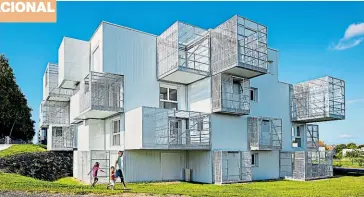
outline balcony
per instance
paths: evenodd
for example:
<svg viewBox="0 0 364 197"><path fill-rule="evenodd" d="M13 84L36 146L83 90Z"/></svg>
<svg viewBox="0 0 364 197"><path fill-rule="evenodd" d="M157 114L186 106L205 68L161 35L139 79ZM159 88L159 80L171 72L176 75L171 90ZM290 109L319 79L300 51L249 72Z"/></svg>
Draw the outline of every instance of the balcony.
<svg viewBox="0 0 364 197"><path fill-rule="evenodd" d="M212 77L212 111L218 113L223 113L237 115L246 115L250 113L250 85L249 80L225 74L218 74L213 76Z"/></svg>
<svg viewBox="0 0 364 197"><path fill-rule="evenodd" d="M73 95L73 90L69 89L59 88L58 85L58 70L59 68L57 64L49 63L48 64L43 79L43 100L62 101L69 101L71 96Z"/></svg>
<svg viewBox="0 0 364 197"><path fill-rule="evenodd" d="M131 149L167 149L190 150L210 150L210 115L205 113L186 111L178 111L159 108L141 107L134 110L127 112L125 117L126 125L126 139L136 139L134 140L126 141L125 148L130 150Z"/></svg>
<svg viewBox="0 0 364 197"><path fill-rule="evenodd" d="M50 146L52 150L65 151L69 150L73 150L74 134L74 126L72 125L68 126L58 127L52 127L52 138L51 136L52 141L47 143L50 143L51 146Z"/></svg>
<svg viewBox="0 0 364 197"><path fill-rule="evenodd" d="M42 101L40 111L41 112L40 117L40 127L42 128L46 128L50 125L68 125L70 124L69 117L70 110L69 106L69 102L55 101Z"/></svg>
<svg viewBox="0 0 364 197"><path fill-rule="evenodd" d="M90 72L85 78L80 87L77 93L79 97L79 104L80 112L76 119L81 120L91 118L106 118L122 112L123 112L123 108L124 78L122 75L107 73L94 72Z"/></svg>
<svg viewBox="0 0 364 197"><path fill-rule="evenodd" d="M205 30L194 26L179 22L176 22L157 38L157 66L158 80L159 80L177 83L188 84L206 77L210 72L210 52L209 33Z"/></svg>
<svg viewBox="0 0 364 197"><path fill-rule="evenodd" d="M234 16L211 31L211 70L213 75L220 73L225 73L249 79L267 73L267 58L268 54L267 47L267 27L239 16Z"/></svg>
<svg viewBox="0 0 364 197"><path fill-rule="evenodd" d="M280 177L288 179L299 180L303 181L310 180L326 178L333 176L333 152L329 151L298 151L296 152L280 152Z"/></svg>
<svg viewBox="0 0 364 197"><path fill-rule="evenodd" d="M282 146L282 120L280 119L274 118L252 117L248 117L248 128L250 148L252 150L281 150Z"/></svg>
<svg viewBox="0 0 364 197"><path fill-rule="evenodd" d="M291 117L293 122L307 123L314 122L319 122L337 120L345 120L345 81L328 76L320 78L300 83L290 86L291 104Z"/></svg>

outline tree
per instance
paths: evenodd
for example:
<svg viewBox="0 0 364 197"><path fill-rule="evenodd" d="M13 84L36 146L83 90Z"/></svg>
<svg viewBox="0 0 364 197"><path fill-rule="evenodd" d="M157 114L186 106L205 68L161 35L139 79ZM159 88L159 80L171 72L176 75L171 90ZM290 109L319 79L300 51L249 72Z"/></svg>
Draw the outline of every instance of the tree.
<svg viewBox="0 0 364 197"><path fill-rule="evenodd" d="M11 138L21 139L27 141L31 140L35 134L34 129L34 122L31 118L31 108L28 107L26 98L20 89L16 82L13 71L9 64L8 60L4 55L0 54L0 138L4 138L5 136L9 136L12 129Z"/></svg>
<svg viewBox="0 0 364 197"><path fill-rule="evenodd" d="M364 147L364 144L362 144L356 147L359 149L360 149Z"/></svg>
<svg viewBox="0 0 364 197"><path fill-rule="evenodd" d="M356 149L357 147L357 145L356 144L352 142L352 143L347 144L347 148L350 149Z"/></svg>
<svg viewBox="0 0 364 197"><path fill-rule="evenodd" d="M347 148L346 144L337 144L339 145L335 146L335 152L337 153L342 151L342 150Z"/></svg>
<svg viewBox="0 0 364 197"><path fill-rule="evenodd" d="M320 140L319 143L319 147L325 147L326 146L324 142Z"/></svg>

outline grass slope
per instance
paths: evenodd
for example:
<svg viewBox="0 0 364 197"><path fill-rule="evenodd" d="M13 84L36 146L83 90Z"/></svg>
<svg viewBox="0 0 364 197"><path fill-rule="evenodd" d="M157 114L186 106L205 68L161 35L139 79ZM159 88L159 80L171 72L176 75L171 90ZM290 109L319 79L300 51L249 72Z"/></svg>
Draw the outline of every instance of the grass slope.
<svg viewBox="0 0 364 197"><path fill-rule="evenodd" d="M42 152L47 150L38 145L30 144L16 144L4 150L0 151L0 158L14 155L22 153L37 152Z"/></svg>
<svg viewBox="0 0 364 197"><path fill-rule="evenodd" d="M282 196L300 196L304 197L313 196L328 196L332 197L341 196L364 196L364 177L350 177L346 177L334 178L326 180L322 180L306 182L286 181L256 182L244 184L217 185L205 184L177 183L149 183L127 184L132 190L128 192L162 195L171 194L194 196ZM105 185L99 185L95 188L91 188L87 185L85 185L72 178L66 178L53 182L48 182L13 174L0 173L0 190L7 191L12 191L16 190L30 192L66 193L69 194L104 194L108 195L119 194L122 192L120 182L117 186L116 190L113 191L105 189Z"/></svg>

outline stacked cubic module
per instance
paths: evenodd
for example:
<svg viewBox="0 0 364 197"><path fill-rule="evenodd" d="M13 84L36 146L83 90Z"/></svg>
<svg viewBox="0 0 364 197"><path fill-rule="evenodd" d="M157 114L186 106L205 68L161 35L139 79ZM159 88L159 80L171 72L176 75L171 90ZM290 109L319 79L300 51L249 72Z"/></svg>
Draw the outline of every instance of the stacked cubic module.
<svg viewBox="0 0 364 197"><path fill-rule="evenodd" d="M268 56L267 39L267 27L239 16L234 16L211 31L211 61L212 83L212 98L213 112L228 113L239 115L248 115L250 112L250 90L249 79L262 75L267 73Z"/></svg>
<svg viewBox="0 0 364 197"><path fill-rule="evenodd" d="M209 32L201 28L180 22L176 22L159 36L157 38L157 74L159 80L179 83L188 84L206 77L210 74L210 51Z"/></svg>
<svg viewBox="0 0 364 197"><path fill-rule="evenodd" d="M318 122L336 120L343 120L345 117L345 81L328 76L324 77L309 81L296 84L291 87L291 113L292 121L297 122L307 123L312 122Z"/></svg>

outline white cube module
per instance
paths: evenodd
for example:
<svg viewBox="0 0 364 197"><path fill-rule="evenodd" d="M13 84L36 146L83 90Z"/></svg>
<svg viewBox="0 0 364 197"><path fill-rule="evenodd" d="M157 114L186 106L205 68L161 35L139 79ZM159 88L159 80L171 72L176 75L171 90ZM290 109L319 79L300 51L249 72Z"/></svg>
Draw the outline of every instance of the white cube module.
<svg viewBox="0 0 364 197"><path fill-rule="evenodd" d="M58 58L59 72L58 81L59 87L70 89L75 89L77 84L87 75L89 70L90 54L90 44L88 41L84 41L66 37L64 37L58 51Z"/></svg>

